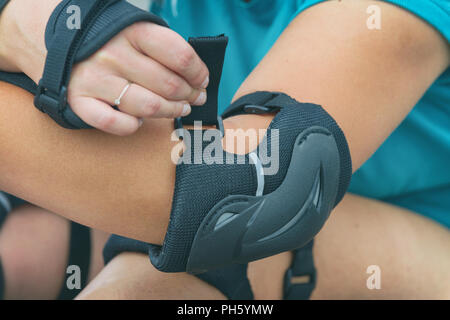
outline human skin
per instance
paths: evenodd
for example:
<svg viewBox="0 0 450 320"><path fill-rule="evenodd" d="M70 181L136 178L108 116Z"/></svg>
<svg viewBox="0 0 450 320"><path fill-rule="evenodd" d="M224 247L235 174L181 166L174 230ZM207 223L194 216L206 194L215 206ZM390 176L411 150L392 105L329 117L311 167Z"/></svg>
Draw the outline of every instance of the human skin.
<svg viewBox="0 0 450 320"><path fill-rule="evenodd" d="M321 104L337 121L347 137L355 170L370 156L404 118L431 84L448 67L449 55L447 43L436 31L416 17L389 4L379 2L350 0L342 2L332 1L318 5L304 12L288 27L272 49L244 83L235 97L258 90L283 91L300 101ZM148 120L134 136L118 138L92 131L70 132L59 128L47 118L33 109L31 96L7 84L1 84L0 92L0 188L87 225L148 242L161 243L167 227L174 182L174 166L170 159L172 122L167 120ZM239 116L224 121L227 128L266 128L270 120L270 116ZM365 28L367 6L376 2L383 10L383 30L372 31ZM47 187L42 193L42 185Z"/></svg>

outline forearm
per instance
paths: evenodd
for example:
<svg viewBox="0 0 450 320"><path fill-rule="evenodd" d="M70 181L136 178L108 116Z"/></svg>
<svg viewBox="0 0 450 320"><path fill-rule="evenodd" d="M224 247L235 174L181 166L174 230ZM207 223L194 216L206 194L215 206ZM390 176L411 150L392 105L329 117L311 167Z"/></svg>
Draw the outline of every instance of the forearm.
<svg viewBox="0 0 450 320"><path fill-rule="evenodd" d="M84 224L120 234L159 244L163 238L167 226L174 183L175 167L170 157L172 122L167 120L152 121L137 133L129 137L119 138L93 130L83 131L72 131L60 128L44 115L34 109L32 105L32 96L20 89L0 82L1 109L0 118L0 188L66 217Z"/></svg>
<svg viewBox="0 0 450 320"><path fill-rule="evenodd" d="M24 72L37 83L42 75L46 54L45 40L44 35L47 22L52 12L61 0L46 0L42 1L24 0L11 0L5 8L0 17L0 70L12 72Z"/></svg>
<svg viewBox="0 0 450 320"><path fill-rule="evenodd" d="M76 131L63 129L55 125L52 120L33 108L31 95L16 87L0 82L0 190L6 191L77 222L109 232L153 243L162 243L168 224L175 181L175 165L171 158L172 149L177 142L172 142L173 121L164 119L148 120L136 134L126 137L117 137L93 130ZM233 127L262 129L266 127L272 117L252 116L239 116L224 121L225 128ZM253 146L247 145L247 150L256 146L257 141L253 141Z"/></svg>

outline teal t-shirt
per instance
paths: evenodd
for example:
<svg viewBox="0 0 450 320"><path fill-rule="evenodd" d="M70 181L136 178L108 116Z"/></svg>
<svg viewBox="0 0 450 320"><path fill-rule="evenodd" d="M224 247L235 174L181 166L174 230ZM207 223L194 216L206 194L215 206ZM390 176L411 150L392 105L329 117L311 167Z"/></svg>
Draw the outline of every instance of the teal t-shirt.
<svg viewBox="0 0 450 320"><path fill-rule="evenodd" d="M450 228L450 67L434 83L404 121L375 153L352 177L350 192L396 204L427 216ZM230 38L225 61L219 97L219 107L221 112L228 106L234 94L248 75L268 51L292 19L311 6L327 0L252 0L247 3L242 0L161 0L153 2L151 10L165 19L173 29L186 38L193 36L207 36L225 33ZM450 42L450 0L385 0L412 12L436 28L446 39Z"/></svg>

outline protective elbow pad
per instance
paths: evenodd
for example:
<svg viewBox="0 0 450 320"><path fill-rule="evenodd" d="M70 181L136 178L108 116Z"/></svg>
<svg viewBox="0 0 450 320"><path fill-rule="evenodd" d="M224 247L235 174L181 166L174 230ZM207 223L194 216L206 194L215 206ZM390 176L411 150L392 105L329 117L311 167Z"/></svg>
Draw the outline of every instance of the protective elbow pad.
<svg viewBox="0 0 450 320"><path fill-rule="evenodd" d="M209 152L210 142L198 138L203 132L199 130L185 131L186 152L190 152L190 158L183 157L176 167L176 181L169 226L162 246L151 245L149 252L152 264L161 271L198 273L235 263L245 263L302 247L312 240L325 223L331 211L342 198L348 187L352 173L349 149L343 133L334 120L321 106L298 102L283 93L257 92L240 98L225 111L224 118L247 113L276 113L258 149L244 156L239 156L225 152L218 143L214 152ZM233 159L232 164L224 159ZM270 154L271 161L266 161Z"/></svg>

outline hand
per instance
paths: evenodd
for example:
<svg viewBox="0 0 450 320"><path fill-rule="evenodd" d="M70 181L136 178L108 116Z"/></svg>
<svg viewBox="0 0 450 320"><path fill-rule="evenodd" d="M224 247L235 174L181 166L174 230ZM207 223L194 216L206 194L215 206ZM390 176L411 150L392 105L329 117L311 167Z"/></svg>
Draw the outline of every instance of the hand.
<svg viewBox="0 0 450 320"><path fill-rule="evenodd" d="M93 127L117 135L128 135L134 133L145 118L173 118L190 113L191 105L203 105L206 101L206 89L209 79L209 74L206 66L187 42L179 35L170 29L147 22L141 22L126 28L91 57L74 66L68 88L68 101L73 110L80 118ZM37 83L42 75L46 57L44 38L45 27L51 13L60 0L35 1L31 0L22 1L11 1L2 14L0 21L0 69L12 72L23 72ZM118 111L112 108L124 89L130 82L130 85L121 99Z"/></svg>
<svg viewBox="0 0 450 320"><path fill-rule="evenodd" d="M203 105L206 101L206 88L209 80L208 71L206 66L197 55L192 47L179 35L173 31L155 24L143 22L131 26L121 32L90 58L78 64L74 67L68 89L68 101L75 113L88 124L103 131L119 135L127 135L136 131L142 123L144 118L173 118L188 115L191 110L191 105ZM130 85L121 99L118 112L111 107L130 82Z"/></svg>

